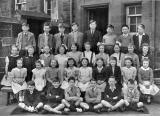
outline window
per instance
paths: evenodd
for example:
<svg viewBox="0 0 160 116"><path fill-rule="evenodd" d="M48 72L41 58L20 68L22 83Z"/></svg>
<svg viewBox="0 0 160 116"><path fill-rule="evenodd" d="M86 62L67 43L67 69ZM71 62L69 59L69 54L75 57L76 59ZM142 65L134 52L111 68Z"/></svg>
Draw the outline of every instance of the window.
<svg viewBox="0 0 160 116"><path fill-rule="evenodd" d="M27 0L16 0L15 3L15 10L26 10L27 6Z"/></svg>
<svg viewBox="0 0 160 116"><path fill-rule="evenodd" d="M130 6L127 6L126 9L126 25L127 23L130 28L130 32L133 33L137 32L137 27L140 23L141 25L142 17L142 6L140 5L134 5Z"/></svg>
<svg viewBox="0 0 160 116"><path fill-rule="evenodd" d="M51 15L52 5L52 0L44 0L44 12L48 14L49 15Z"/></svg>

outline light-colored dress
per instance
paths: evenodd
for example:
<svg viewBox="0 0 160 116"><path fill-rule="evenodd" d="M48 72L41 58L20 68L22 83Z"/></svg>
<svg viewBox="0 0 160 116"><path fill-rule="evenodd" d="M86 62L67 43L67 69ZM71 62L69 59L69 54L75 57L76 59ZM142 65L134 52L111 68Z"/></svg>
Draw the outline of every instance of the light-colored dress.
<svg viewBox="0 0 160 116"><path fill-rule="evenodd" d="M68 58L65 54L62 55L60 54L56 55L55 54L55 59L58 61L59 67L61 78L61 83L63 80L63 76L64 68L65 68L67 64Z"/></svg>
<svg viewBox="0 0 160 116"><path fill-rule="evenodd" d="M16 94L22 90L28 89L27 88L27 82L26 84L25 79L27 75L27 69L25 68L20 68L22 69L17 68L13 68L11 72L11 75L10 75L12 78L13 79L11 85L12 89L14 94Z"/></svg>
<svg viewBox="0 0 160 116"><path fill-rule="evenodd" d="M76 62L78 67L80 62L81 56L82 53L79 51L76 52L75 53L73 52L68 52L67 55L68 57L73 58Z"/></svg>
<svg viewBox="0 0 160 116"><path fill-rule="evenodd" d="M82 91L87 91L85 90L89 87L90 81L92 78L92 68L90 67L80 67L79 71L79 75L78 82L79 80L78 85L78 86L81 90Z"/></svg>
<svg viewBox="0 0 160 116"><path fill-rule="evenodd" d="M32 79L35 83L35 86L38 91L42 91L43 89L46 85L46 80L45 76L46 70L44 68L38 69L36 68L32 70L34 78Z"/></svg>
<svg viewBox="0 0 160 116"><path fill-rule="evenodd" d="M69 67L64 69L64 75L63 73L64 78L63 76L64 79L62 83L61 88L65 90L65 89L69 87L68 79L71 77L75 77L76 80L75 85L76 87L78 82L77 83L77 79L79 74L78 68L75 67L71 68Z"/></svg>
<svg viewBox="0 0 160 116"><path fill-rule="evenodd" d="M127 87L127 83L129 79L133 79L135 82L136 85L137 83L135 79L137 73L137 69L136 68L131 66L130 68L126 67L122 67L121 69L123 78L123 86L125 90Z"/></svg>
<svg viewBox="0 0 160 116"><path fill-rule="evenodd" d="M140 67L138 73L139 83L140 81L139 85L140 89L143 94L155 95L159 92L159 88L152 82L154 82L153 75L153 70L150 68L149 67L145 69L146 68L141 67L141 69Z"/></svg>

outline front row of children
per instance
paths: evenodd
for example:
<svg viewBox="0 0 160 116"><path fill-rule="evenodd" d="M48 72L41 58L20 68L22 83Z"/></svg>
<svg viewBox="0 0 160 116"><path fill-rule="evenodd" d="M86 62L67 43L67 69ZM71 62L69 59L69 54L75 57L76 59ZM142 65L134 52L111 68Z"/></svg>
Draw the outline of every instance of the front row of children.
<svg viewBox="0 0 160 116"><path fill-rule="evenodd" d="M90 85L87 89L84 98L81 97L81 94L79 88L75 86L75 78L73 77L68 78L69 86L66 90L61 89L60 86L60 82L58 78L53 81L51 86L50 87L47 92L46 101L44 102L41 98L41 94L35 89L35 85L34 81L29 81L27 84L27 88L24 93L24 102L19 102L19 107L30 112L37 112L41 110L41 111L45 112L49 112L58 114L62 114L64 112L75 111L79 112L86 111L91 111L100 112L103 110L107 111L111 111L118 110L123 111L124 108L130 108L137 111L143 111L143 103L139 101L140 94L135 84L134 80L130 79L128 81L126 90L122 92L121 87L119 87L116 83L115 77L111 76L108 81L109 85L105 88L104 94L102 95L99 89L96 85L97 85L96 81L93 79L90 80Z"/></svg>

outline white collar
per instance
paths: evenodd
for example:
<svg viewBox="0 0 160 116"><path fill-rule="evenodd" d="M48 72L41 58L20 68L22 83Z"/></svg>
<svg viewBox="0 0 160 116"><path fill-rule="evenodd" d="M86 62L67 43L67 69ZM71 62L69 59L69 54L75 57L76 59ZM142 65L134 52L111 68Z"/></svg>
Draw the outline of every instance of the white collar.
<svg viewBox="0 0 160 116"><path fill-rule="evenodd" d="M121 34L125 37L126 37L130 34L126 33L128 34Z"/></svg>
<svg viewBox="0 0 160 116"><path fill-rule="evenodd" d="M141 35L138 34L140 33L137 33L136 36L142 36L146 34L144 33Z"/></svg>
<svg viewBox="0 0 160 116"><path fill-rule="evenodd" d="M151 68L147 67L149 68L144 68L142 65L141 69L143 69L145 71L149 70Z"/></svg>

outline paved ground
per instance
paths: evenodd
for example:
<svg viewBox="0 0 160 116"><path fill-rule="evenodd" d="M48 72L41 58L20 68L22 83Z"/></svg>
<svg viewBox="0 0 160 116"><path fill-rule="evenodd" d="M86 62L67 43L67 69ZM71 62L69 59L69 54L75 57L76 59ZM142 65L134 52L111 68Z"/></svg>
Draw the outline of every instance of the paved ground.
<svg viewBox="0 0 160 116"><path fill-rule="evenodd" d="M147 105L148 111L149 109L149 114L136 114L138 113L132 114L134 113L130 114L120 113L119 112L112 114L114 113L110 113L106 115L113 116L120 116L118 115L123 116L160 116L160 104L153 103L155 104ZM9 116L13 109L15 109L16 105L11 105L9 106L0 106L0 116ZM37 115L33 114L35 115L17 115L19 116L41 116L39 114ZM45 116L52 116L50 115L42 115ZM99 116L105 116L101 114L102 115L96 115ZM15 116L16 116L16 115L12 115ZM56 116L55 114L54 116ZM81 116L80 114L79 116ZM87 116L89 116L88 114Z"/></svg>

